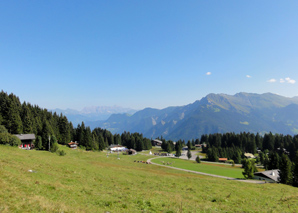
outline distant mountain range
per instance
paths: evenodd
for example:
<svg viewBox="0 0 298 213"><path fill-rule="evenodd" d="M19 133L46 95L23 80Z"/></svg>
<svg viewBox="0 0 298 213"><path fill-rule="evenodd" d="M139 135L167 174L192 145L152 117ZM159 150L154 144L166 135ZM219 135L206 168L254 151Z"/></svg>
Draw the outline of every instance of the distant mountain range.
<svg viewBox="0 0 298 213"><path fill-rule="evenodd" d="M164 138L173 140L198 138L203 134L216 133L233 132L237 133L242 132L264 133L269 132L285 134L298 134L298 97L289 98L270 93L261 94L245 93L239 93L234 95L218 94L210 94L200 100L186 106L170 107L160 110L158 109L148 108L135 112L132 116L129 112L113 114L105 121L94 121L88 124L93 128L98 127L107 129L114 133L121 133L124 131L144 133L143 135L150 138L154 138L162 135Z"/></svg>
<svg viewBox="0 0 298 213"><path fill-rule="evenodd" d="M94 106L90 107L86 107L84 108L80 111L72 109L65 109L67 110L57 109L51 110L49 111L55 112L59 114L61 113L67 116L68 120L72 122L74 126L75 127L83 121L88 126L92 126L89 124L91 124L95 121L105 120L109 118L112 114L119 113L127 113L132 114L136 112L137 110L132 109L128 108L123 108L119 106Z"/></svg>

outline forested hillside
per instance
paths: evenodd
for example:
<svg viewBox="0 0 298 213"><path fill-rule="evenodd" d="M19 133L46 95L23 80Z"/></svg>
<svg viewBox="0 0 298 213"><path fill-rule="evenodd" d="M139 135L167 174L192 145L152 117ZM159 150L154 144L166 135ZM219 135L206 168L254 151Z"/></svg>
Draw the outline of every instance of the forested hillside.
<svg viewBox="0 0 298 213"><path fill-rule="evenodd" d="M1 90L0 97L0 124L4 130L0 134L26 134L33 133L36 135L35 148L44 150L48 149L49 137L51 135L51 143L56 143L56 141L60 144L65 145L72 141L78 141L80 146L85 148L88 150L102 150L112 144L121 144L139 151L151 148L151 141L143 136L142 134L125 132L122 135L118 134L113 135L111 132L100 128L96 128L92 132L89 126L85 126L84 121L75 128L72 123L68 121L67 117L62 114L59 115L55 112L53 113L36 105L32 105L25 102L21 103L19 98L13 94L8 94ZM0 139L0 143L5 143L5 139Z"/></svg>

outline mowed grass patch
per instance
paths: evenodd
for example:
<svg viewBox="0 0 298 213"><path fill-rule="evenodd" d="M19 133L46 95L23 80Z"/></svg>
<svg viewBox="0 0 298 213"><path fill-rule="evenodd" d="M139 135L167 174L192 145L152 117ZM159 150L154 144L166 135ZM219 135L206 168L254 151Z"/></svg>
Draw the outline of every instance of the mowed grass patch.
<svg viewBox="0 0 298 213"><path fill-rule="evenodd" d="M173 158L157 158L152 160L152 162L163 165L165 162L165 164L169 163L170 165L167 166L185 169L193 171L201 172L211 174L229 177L234 178L238 178L242 179L244 178L242 173L244 169L237 167L231 167L231 165L218 164L204 163L205 162L198 163L194 161L181 159Z"/></svg>
<svg viewBox="0 0 298 213"><path fill-rule="evenodd" d="M216 212L255 212L264 210L272 212L293 212L298 209L298 205L296 201L298 197L297 188L278 184L250 184L199 175L148 164L138 163L133 161L146 161L149 157L142 155L130 156L120 155L120 160L117 159L117 155L106 156L105 152L88 152L80 150L73 150L60 146L66 152L66 156L59 156L55 154L43 151L28 151L6 146L0 146L0 212ZM36 172L27 171L32 170Z"/></svg>

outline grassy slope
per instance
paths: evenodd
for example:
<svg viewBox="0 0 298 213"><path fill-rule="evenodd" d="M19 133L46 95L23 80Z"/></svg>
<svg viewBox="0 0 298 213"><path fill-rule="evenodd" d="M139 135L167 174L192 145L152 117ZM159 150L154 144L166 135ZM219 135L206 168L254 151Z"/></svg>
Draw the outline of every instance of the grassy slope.
<svg viewBox="0 0 298 213"><path fill-rule="evenodd" d="M135 160L145 160L150 157L140 155L134 156L122 156L118 161L116 155L107 157L104 153L92 152L85 152L77 150L70 150L65 147L67 154L64 158L51 153L40 151L28 151L0 145L0 212L107 212L138 212L142 211L153 212L212 212L216 211L229 212L254 212L258 211L293 212L298 208L298 188L277 184L264 184L260 185L231 181L193 174L161 167L133 162ZM29 168L38 172L34 173L28 172Z"/></svg>
<svg viewBox="0 0 298 213"><path fill-rule="evenodd" d="M186 160L173 158L159 158L152 160L152 162L160 164L162 164L162 162L168 162L172 164L169 166L195 171L223 176L235 178L244 178L242 172L244 170L238 167L231 167L231 165L203 163L205 162L203 162L199 164L193 161Z"/></svg>

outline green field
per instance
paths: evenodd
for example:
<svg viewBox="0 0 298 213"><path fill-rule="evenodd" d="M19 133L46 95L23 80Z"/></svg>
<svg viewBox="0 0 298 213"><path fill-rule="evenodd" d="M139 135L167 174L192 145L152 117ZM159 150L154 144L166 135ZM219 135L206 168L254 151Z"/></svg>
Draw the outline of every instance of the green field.
<svg viewBox="0 0 298 213"><path fill-rule="evenodd" d="M164 161L166 163L171 163L170 167L173 167L185 169L193 171L201 172L211 174L229 177L234 178L238 178L243 179L244 177L242 173L243 169L238 167L231 167L231 165L217 164L206 163L204 162L198 163L194 161L187 160L174 158L156 158L158 159L153 159L152 162L157 163L162 165Z"/></svg>
<svg viewBox="0 0 298 213"><path fill-rule="evenodd" d="M145 160L151 157L139 154L135 156L128 156L120 155L119 161L116 154L108 156L102 152L88 152L80 150L72 150L62 147L66 152L66 156L59 156L55 154L43 151L29 151L7 146L0 146L0 212L265 212L295 212L298 208L298 189L293 187L279 184L254 184L222 179L180 171L158 166L133 162L137 160ZM32 170L36 172L27 171Z"/></svg>

